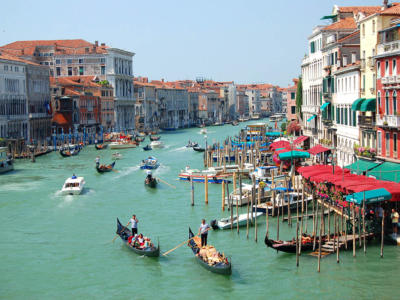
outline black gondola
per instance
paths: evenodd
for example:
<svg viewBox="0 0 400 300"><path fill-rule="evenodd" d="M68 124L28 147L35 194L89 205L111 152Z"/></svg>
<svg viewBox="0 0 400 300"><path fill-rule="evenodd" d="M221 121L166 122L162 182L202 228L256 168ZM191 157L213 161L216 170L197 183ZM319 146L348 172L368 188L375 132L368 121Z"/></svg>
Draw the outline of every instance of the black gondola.
<svg viewBox="0 0 400 300"><path fill-rule="evenodd" d="M139 143L144 141L145 139L145 137L137 137L139 136L135 137L135 141Z"/></svg>
<svg viewBox="0 0 400 300"><path fill-rule="evenodd" d="M189 237L190 241L188 242L188 246L190 247L198 262L201 265L206 269L214 273L225 275L230 275L231 273L231 263L226 258L224 262L220 262L216 264L212 265L209 264L202 259L198 254L200 250L200 237L195 237L193 233L189 227Z"/></svg>
<svg viewBox="0 0 400 300"><path fill-rule="evenodd" d="M134 247L130 244L128 242L128 238L132 235L132 231L126 227L123 226L120 222L118 218L117 219L117 233L128 248L129 248L134 252L140 255L142 255L150 257L159 257L160 249L160 248L158 243L157 248L153 246L154 247L149 247L145 249L139 249Z"/></svg>
<svg viewBox="0 0 400 300"><path fill-rule="evenodd" d="M198 147L193 147L193 150L199 152L205 152L205 148L204 148L197 146Z"/></svg>
<svg viewBox="0 0 400 300"><path fill-rule="evenodd" d="M267 234L264 241L267 246L276 250L288 253L296 253L296 243L295 239L294 239L290 241L279 241L273 240L268 238ZM304 251L309 251L313 250L313 238L309 235L303 234L302 240L301 243L301 250ZM317 237L316 242L316 247L320 246L319 245L319 237ZM324 235L322 238L323 242L324 241L326 237Z"/></svg>
<svg viewBox="0 0 400 300"><path fill-rule="evenodd" d="M107 148L108 144L95 144L95 148L98 150L102 150Z"/></svg>
<svg viewBox="0 0 400 300"><path fill-rule="evenodd" d="M149 137L151 141L156 141L160 140L161 136L157 136L151 135Z"/></svg>
<svg viewBox="0 0 400 300"><path fill-rule="evenodd" d="M150 180L147 176L144 183L145 183L146 187L147 186L151 188L156 188L157 184L158 183L156 178L155 177L151 177L151 178Z"/></svg>
<svg viewBox="0 0 400 300"><path fill-rule="evenodd" d="M148 151L152 150L152 147L149 145L147 145L144 147L143 148L144 151Z"/></svg>
<svg viewBox="0 0 400 300"><path fill-rule="evenodd" d="M80 151L80 148L78 148L71 150L68 148L66 149L60 149L59 151L61 156L64 157L69 157L78 155Z"/></svg>
<svg viewBox="0 0 400 300"><path fill-rule="evenodd" d="M112 164L108 165L96 165L96 170L100 173L111 172L113 170L115 163L114 161Z"/></svg>

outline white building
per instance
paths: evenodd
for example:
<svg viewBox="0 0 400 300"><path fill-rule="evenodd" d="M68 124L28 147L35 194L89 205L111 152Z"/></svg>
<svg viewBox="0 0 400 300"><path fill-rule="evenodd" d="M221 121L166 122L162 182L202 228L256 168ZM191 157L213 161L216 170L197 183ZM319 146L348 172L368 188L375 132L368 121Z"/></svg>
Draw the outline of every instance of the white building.
<svg viewBox="0 0 400 300"><path fill-rule="evenodd" d="M252 117L259 116L261 113L261 107L260 94L260 90L256 89L247 89L245 92L245 93L248 97L249 107L249 113L250 117Z"/></svg>

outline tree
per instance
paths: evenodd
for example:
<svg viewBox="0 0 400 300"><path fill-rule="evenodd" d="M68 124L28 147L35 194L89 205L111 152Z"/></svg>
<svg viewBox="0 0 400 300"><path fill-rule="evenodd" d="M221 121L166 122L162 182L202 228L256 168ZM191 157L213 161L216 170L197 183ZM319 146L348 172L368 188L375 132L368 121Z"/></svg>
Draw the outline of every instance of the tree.
<svg viewBox="0 0 400 300"><path fill-rule="evenodd" d="M281 123L281 130L282 132L286 131L287 125L287 123L285 122L283 123Z"/></svg>
<svg viewBox="0 0 400 300"><path fill-rule="evenodd" d="M303 119L302 118L302 114L301 107L303 102L302 95L302 78L303 77L299 76L299 80L297 85L296 98L296 113L298 117L299 120Z"/></svg>

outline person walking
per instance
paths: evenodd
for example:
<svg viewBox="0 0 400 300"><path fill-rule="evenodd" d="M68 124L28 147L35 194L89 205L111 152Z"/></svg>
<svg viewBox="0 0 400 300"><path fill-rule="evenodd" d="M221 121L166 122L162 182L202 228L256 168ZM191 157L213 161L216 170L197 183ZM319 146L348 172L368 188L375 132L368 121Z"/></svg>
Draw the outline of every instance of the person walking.
<svg viewBox="0 0 400 300"><path fill-rule="evenodd" d="M132 232L132 236L135 236L138 232L138 224L139 220L137 219L135 214L133 214L131 219L130 220Z"/></svg>
<svg viewBox="0 0 400 300"><path fill-rule="evenodd" d="M397 236L398 227L399 215L395 209L392 209L391 217L393 229L393 233Z"/></svg>
<svg viewBox="0 0 400 300"><path fill-rule="evenodd" d="M205 218L204 220L203 218L199 229L199 233L197 233L201 235L201 245L202 247L207 245L207 241L208 231L210 228L210 226L205 222Z"/></svg>

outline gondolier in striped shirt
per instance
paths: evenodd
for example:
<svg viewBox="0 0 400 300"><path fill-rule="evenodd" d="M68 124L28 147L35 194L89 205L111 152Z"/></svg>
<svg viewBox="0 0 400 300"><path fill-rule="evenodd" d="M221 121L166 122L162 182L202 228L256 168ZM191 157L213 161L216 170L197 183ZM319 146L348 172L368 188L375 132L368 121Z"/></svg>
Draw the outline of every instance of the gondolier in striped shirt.
<svg viewBox="0 0 400 300"><path fill-rule="evenodd" d="M202 222L199 229L199 233L201 236L201 245L202 247L207 245L207 241L208 231L210 228L210 227L205 221L205 219L202 219Z"/></svg>
<svg viewBox="0 0 400 300"><path fill-rule="evenodd" d="M139 222L137 218L136 219L136 215L132 215L132 218L130 220L132 232L132 236L135 236L136 235L138 231L137 227L137 223Z"/></svg>

